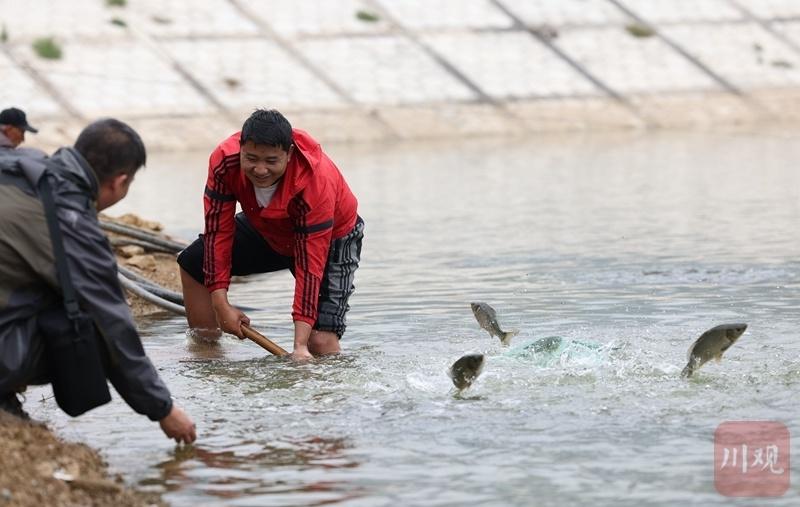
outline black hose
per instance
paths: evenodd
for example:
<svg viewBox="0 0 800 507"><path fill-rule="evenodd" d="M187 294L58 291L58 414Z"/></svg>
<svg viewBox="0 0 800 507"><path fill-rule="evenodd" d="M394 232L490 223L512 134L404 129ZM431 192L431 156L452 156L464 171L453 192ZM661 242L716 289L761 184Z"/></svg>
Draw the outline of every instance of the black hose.
<svg viewBox="0 0 800 507"><path fill-rule="evenodd" d="M168 289L122 266L118 266L118 270L122 275L138 284L148 291L166 300L182 306L184 305L184 299L182 294Z"/></svg>
<svg viewBox="0 0 800 507"><path fill-rule="evenodd" d="M101 228L108 231L142 240L168 249L170 253L177 253L184 249L187 245L174 241L165 239L158 236L133 227L130 227L115 223L101 220L100 223Z"/></svg>
<svg viewBox="0 0 800 507"><path fill-rule="evenodd" d="M118 279L123 287L146 301L166 310L182 315L186 315L185 309L182 305L178 305L153 294L131 280L118 273Z"/></svg>
<svg viewBox="0 0 800 507"><path fill-rule="evenodd" d="M144 289L161 298L179 305L184 306L185 302L182 294L168 289L157 284L143 276L118 264L118 270L122 275L138 284ZM244 312L249 312L258 311L259 309L254 307L238 305L233 306Z"/></svg>

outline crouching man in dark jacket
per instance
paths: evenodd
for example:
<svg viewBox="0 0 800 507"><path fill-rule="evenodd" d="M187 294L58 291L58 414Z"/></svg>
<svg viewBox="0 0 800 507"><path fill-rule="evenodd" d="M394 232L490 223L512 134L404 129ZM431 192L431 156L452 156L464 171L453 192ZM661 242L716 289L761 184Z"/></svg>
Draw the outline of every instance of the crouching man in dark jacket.
<svg viewBox="0 0 800 507"><path fill-rule="evenodd" d="M104 119L91 124L82 131L73 148L61 148L50 157L8 150L0 156L0 408L22 417L27 417L16 395L28 385L51 383L59 406L73 416L109 401L106 377L122 397L135 411L159 422L165 434L179 442L193 442L196 437L194 424L184 411L173 403L169 392L146 355L118 280L116 260L98 223L97 212L125 198L136 171L145 164L146 152L140 137L131 127L115 119ZM48 223L48 207L54 210Z"/></svg>

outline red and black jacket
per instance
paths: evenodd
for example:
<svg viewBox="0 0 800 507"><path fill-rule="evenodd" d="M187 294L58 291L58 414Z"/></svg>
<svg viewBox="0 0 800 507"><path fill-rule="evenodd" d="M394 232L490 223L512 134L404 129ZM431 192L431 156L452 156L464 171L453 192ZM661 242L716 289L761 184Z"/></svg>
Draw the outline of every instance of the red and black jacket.
<svg viewBox="0 0 800 507"><path fill-rule="evenodd" d="M302 130L293 129L293 140L295 148L271 201L266 207L260 208L256 200L252 184L240 167L240 131L234 134L222 142L211 154L204 199L205 217L204 262L203 269L206 288L210 291L229 286L237 200L250 222L276 252L294 258L295 291L292 315L294 321L303 321L313 325L317 320L320 285L326 264L331 241L344 236L352 230L357 218L357 201L338 169L312 137Z"/></svg>

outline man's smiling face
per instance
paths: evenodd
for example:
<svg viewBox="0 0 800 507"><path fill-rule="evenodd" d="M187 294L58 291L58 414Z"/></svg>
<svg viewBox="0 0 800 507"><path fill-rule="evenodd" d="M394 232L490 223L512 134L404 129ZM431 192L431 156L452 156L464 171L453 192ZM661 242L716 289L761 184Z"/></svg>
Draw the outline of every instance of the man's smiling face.
<svg viewBox="0 0 800 507"><path fill-rule="evenodd" d="M288 152L277 146L262 144L256 144L249 140L240 146L240 165L245 174L255 187L264 188L274 185L284 174L294 148L290 147Z"/></svg>

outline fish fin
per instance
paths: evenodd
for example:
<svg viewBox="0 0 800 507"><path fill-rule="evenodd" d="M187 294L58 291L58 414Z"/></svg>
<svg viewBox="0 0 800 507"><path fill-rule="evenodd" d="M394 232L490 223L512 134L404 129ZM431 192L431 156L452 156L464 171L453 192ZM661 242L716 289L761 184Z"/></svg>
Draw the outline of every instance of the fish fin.
<svg viewBox="0 0 800 507"><path fill-rule="evenodd" d="M510 345L511 339L512 337L516 336L519 332L519 330L512 330L507 332L503 332L501 337L500 337L502 345L506 346Z"/></svg>
<svg viewBox="0 0 800 507"><path fill-rule="evenodd" d="M681 376L687 378L691 377L696 369L701 365L699 358L695 357L690 357L690 358L685 368L681 371Z"/></svg>

